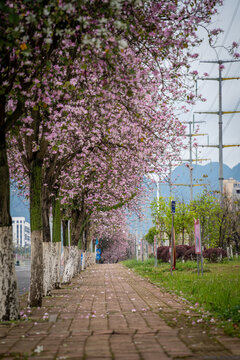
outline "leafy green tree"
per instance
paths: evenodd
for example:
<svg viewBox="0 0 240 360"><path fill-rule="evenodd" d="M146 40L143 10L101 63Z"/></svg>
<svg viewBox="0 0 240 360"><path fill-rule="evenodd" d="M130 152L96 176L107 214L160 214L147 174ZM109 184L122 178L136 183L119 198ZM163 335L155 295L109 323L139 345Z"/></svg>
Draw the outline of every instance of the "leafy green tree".
<svg viewBox="0 0 240 360"><path fill-rule="evenodd" d="M210 194L205 190L200 196L191 203L191 209L195 217L200 220L202 244L207 246L214 247L219 246L220 231L221 227L220 227L222 220L222 211L223 211L217 198Z"/></svg>
<svg viewBox="0 0 240 360"><path fill-rule="evenodd" d="M194 225L194 218L200 220L202 245L209 247L220 247L225 248L231 244L235 247L236 251L240 252L240 201L230 199L225 197L222 208L219 201L219 199L215 196L205 191L200 195L190 204L186 204L183 202L176 202L176 209L174 219L175 236L178 242L181 238L181 243L184 244L187 234L189 239L191 239L193 235ZM167 199L161 196L158 201L156 199L151 205L153 221L155 226L151 228L145 238L148 242L153 243L154 235L163 232L167 235L170 241L171 235L172 220L171 207L171 198Z"/></svg>
<svg viewBox="0 0 240 360"><path fill-rule="evenodd" d="M191 210L191 207L183 202L177 202L176 204L175 225L175 233L177 234L181 234L182 245L184 245L185 239L185 235L187 234L190 236L193 230L194 218L194 214Z"/></svg>
<svg viewBox="0 0 240 360"><path fill-rule="evenodd" d="M159 233L162 232L166 233L170 241L171 234L172 220L171 210L170 203L171 205L171 200L170 198L168 202L164 197L159 197L159 198L158 202L157 199L152 202L151 205L152 212L153 222L158 230Z"/></svg>
<svg viewBox="0 0 240 360"><path fill-rule="evenodd" d="M218 246L225 248L230 245L234 246L236 252L239 253L240 249L239 245L240 241L240 199L233 199L225 196L223 200L223 205L221 217L219 242Z"/></svg>
<svg viewBox="0 0 240 360"><path fill-rule="evenodd" d="M150 228L148 232L145 236L144 238L149 244L153 244L154 242L154 236L159 234L159 232L156 227L157 226L154 226Z"/></svg>
<svg viewBox="0 0 240 360"><path fill-rule="evenodd" d="M167 199L160 197L158 201L156 200L151 204L153 221L157 228L161 231L165 232L170 240L170 236L171 238L172 221L171 204L172 198ZM182 243L183 245L185 240L185 235L191 233L193 229L194 219L194 214L188 204L176 202L176 208L174 218L174 224L176 239L181 233Z"/></svg>

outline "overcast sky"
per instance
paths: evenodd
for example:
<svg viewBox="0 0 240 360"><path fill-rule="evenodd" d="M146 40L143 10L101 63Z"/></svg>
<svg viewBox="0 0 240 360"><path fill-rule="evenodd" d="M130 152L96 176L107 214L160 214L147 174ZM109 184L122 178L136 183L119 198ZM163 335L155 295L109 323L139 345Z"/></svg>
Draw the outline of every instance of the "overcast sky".
<svg viewBox="0 0 240 360"><path fill-rule="evenodd" d="M223 45L227 46L231 45L233 41L240 42L240 0L225 0L223 6L219 8L219 15L213 18L211 28L221 28L225 31L219 38L218 45ZM218 81L208 81L198 81L198 92L202 94L207 100L206 102L199 102L191 108L191 112L181 117L181 120L192 121L193 116L193 112L204 111L218 111L219 102L218 89ZM199 144L206 145L208 142L213 145L218 144L218 115L201 115L195 114L195 121L206 121L202 124L199 124L200 128L199 133L205 133L210 136L198 136L197 140ZM223 102L222 111L240 111L240 80L228 80L223 82L222 93ZM201 76L206 72L212 77L218 77L218 64L204 64L199 62L203 60L217 60L217 56L208 44L206 35L202 32L206 39L197 51L200 55L199 60L193 64L193 68L197 70ZM240 113L238 114L229 114L223 115L223 144L240 144ZM224 163L231 167L240 162L240 147L223 148L223 157ZM218 148L206 148L198 147L198 158L210 159L208 161L219 161ZM240 77L240 62L234 63L224 64L225 68L222 72L222 77ZM223 49L217 49L219 59L224 60L232 60L233 58ZM183 159L189 159L189 152L183 152ZM206 165L206 161L201 163ZM239 48L236 52L240 52Z"/></svg>

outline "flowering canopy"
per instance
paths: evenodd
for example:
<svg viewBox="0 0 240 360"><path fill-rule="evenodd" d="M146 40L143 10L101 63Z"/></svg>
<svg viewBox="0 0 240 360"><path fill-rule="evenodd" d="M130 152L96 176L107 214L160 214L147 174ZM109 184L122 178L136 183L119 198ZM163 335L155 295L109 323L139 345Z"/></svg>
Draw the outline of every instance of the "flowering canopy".
<svg viewBox="0 0 240 360"><path fill-rule="evenodd" d="M190 50L200 42L196 32L199 25L206 26L216 11L215 6L222 1L206 0L197 3L186 0L180 2L164 1L115 0L105 1L51 1L47 4L19 1L6 1L1 15L3 35L1 45L1 93L4 97L5 116L4 121L6 130L14 129L9 136L11 175L26 187L34 158L41 158L44 172L43 184L52 196L56 196L54 189L59 189L63 204L71 203L71 199L83 197L89 209L94 211L124 203L140 192L139 184L144 174L151 171L162 172L162 164L167 163L178 154L181 144L180 138L184 129L174 116L174 106L180 100L192 101L193 96L186 80L189 70L189 59L198 57Z"/></svg>

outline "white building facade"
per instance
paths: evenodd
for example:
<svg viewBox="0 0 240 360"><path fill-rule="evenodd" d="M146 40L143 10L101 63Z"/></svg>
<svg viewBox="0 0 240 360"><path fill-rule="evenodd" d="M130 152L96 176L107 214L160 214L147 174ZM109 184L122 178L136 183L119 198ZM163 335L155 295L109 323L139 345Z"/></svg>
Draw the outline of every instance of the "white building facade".
<svg viewBox="0 0 240 360"><path fill-rule="evenodd" d="M235 199L239 200L240 198L240 182L234 179L230 178L231 179L227 179L223 180L223 184L224 192L227 196L228 197L234 200Z"/></svg>
<svg viewBox="0 0 240 360"><path fill-rule="evenodd" d="M13 217L12 220L13 240L13 244L18 247L22 247L29 246L30 244L30 233L31 235L30 229L30 225L29 223L25 221L25 217Z"/></svg>

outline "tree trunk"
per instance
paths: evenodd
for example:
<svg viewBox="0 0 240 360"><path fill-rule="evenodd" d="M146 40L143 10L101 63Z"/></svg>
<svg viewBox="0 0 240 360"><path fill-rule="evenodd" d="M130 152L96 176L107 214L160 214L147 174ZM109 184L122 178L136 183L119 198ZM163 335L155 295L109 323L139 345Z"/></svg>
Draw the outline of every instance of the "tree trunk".
<svg viewBox="0 0 240 360"><path fill-rule="evenodd" d="M51 296L52 288L52 243L50 242L43 242L43 296Z"/></svg>
<svg viewBox="0 0 240 360"><path fill-rule="evenodd" d="M63 252L64 251L63 260L63 264L64 270L67 264L68 258L69 260L69 255L70 247L68 246L64 246Z"/></svg>
<svg viewBox="0 0 240 360"><path fill-rule="evenodd" d="M61 221L60 204L60 200L58 199L54 201L53 208L53 232L52 253L52 286L57 289L60 288L60 281L61 259Z"/></svg>
<svg viewBox="0 0 240 360"><path fill-rule="evenodd" d="M87 219L85 227L85 245L84 250L86 251L88 249L91 242L91 224L90 219L91 218Z"/></svg>
<svg viewBox="0 0 240 360"><path fill-rule="evenodd" d="M71 280L76 273L79 265L79 250L77 246L70 246L68 259L65 267L62 281L63 284L70 283L71 281Z"/></svg>
<svg viewBox="0 0 240 360"><path fill-rule="evenodd" d="M81 252L78 247L79 245L80 238L82 235L84 229L83 228L84 212L78 209L74 209L72 210L71 231L71 246L70 248L68 261L64 270L63 281L63 283L67 283L70 282L72 277L79 273L81 269Z"/></svg>
<svg viewBox="0 0 240 360"><path fill-rule="evenodd" d="M43 194L42 203L43 205L42 210L43 232L43 296L51 296L52 284L52 262L51 258L52 250L51 242L50 227L50 221L49 217L50 209L49 195L48 191L45 186L43 190Z"/></svg>
<svg viewBox="0 0 240 360"><path fill-rule="evenodd" d="M69 230L69 221L67 220L62 220L63 234L63 243L64 259L63 257L64 267L62 279L62 283L68 283L70 282L72 277L73 277L73 266L71 266L70 261L70 253L71 249L70 244L71 242Z"/></svg>
<svg viewBox="0 0 240 360"><path fill-rule="evenodd" d="M74 250L75 252L75 259L76 259L74 263L74 276L78 275L81 271L81 258L82 250L77 247L76 246Z"/></svg>
<svg viewBox="0 0 240 360"><path fill-rule="evenodd" d="M32 164L30 175L30 208L31 230L31 275L29 297L29 304L31 307L42 306L43 286L43 242L42 219L42 162L35 159Z"/></svg>
<svg viewBox="0 0 240 360"><path fill-rule="evenodd" d="M10 190L9 169L8 164L7 153L6 140L5 133L1 131L1 128L0 130L0 184L0 227L11 226L12 224L10 213Z"/></svg>
<svg viewBox="0 0 240 360"><path fill-rule="evenodd" d="M53 242L52 245L52 287L55 289L60 289L61 287L60 275L61 265L61 242Z"/></svg>
<svg viewBox="0 0 240 360"><path fill-rule="evenodd" d="M19 303L17 285L17 280L15 270L13 247L12 240L12 223L10 213L10 191L9 172L7 156L5 132L0 129L0 270L0 321L4 321L15 320L19 318Z"/></svg>
<svg viewBox="0 0 240 360"><path fill-rule="evenodd" d="M223 248L224 244L224 238L223 227L223 223L224 215L223 217L220 225L219 232L219 242L221 245L219 246Z"/></svg>
<svg viewBox="0 0 240 360"><path fill-rule="evenodd" d="M185 232L183 228L182 235L182 245L184 245L185 237L184 239Z"/></svg>
<svg viewBox="0 0 240 360"><path fill-rule="evenodd" d="M12 226L6 226L4 227L0 227L0 284L0 321L4 321L17 320L19 317L19 303L17 282L15 270L15 266L13 249L12 242Z"/></svg>
<svg viewBox="0 0 240 360"><path fill-rule="evenodd" d="M63 237L63 243L64 247L69 246L68 241L68 220L62 220Z"/></svg>
<svg viewBox="0 0 240 360"><path fill-rule="evenodd" d="M62 224L63 238L63 269L65 269L69 256L70 242L70 234L68 234L68 220L62 220ZM64 273L64 270L63 271Z"/></svg>
<svg viewBox="0 0 240 360"><path fill-rule="evenodd" d="M73 209L72 212L71 231L71 245L75 246L79 246L78 245L80 239L82 226L82 214L80 210L78 209Z"/></svg>
<svg viewBox="0 0 240 360"><path fill-rule="evenodd" d="M42 192L42 216L43 238L43 242L49 242L51 241L50 230L50 220L49 222L50 206L49 195L50 195L45 186Z"/></svg>
<svg viewBox="0 0 240 360"><path fill-rule="evenodd" d="M234 239L236 250L237 255L239 252L239 245L238 241L239 239L237 235L235 235L233 241Z"/></svg>

